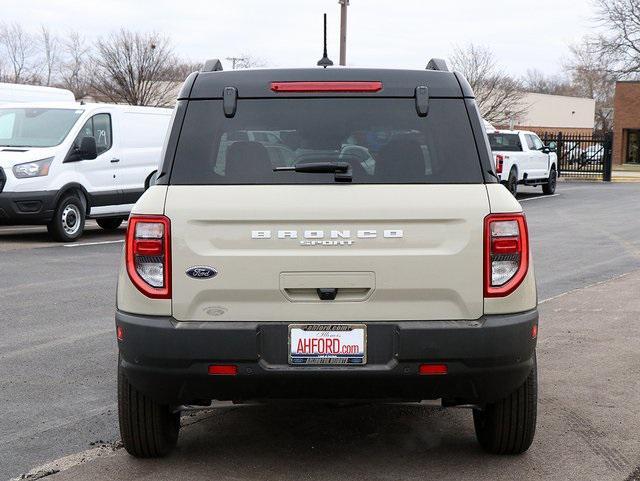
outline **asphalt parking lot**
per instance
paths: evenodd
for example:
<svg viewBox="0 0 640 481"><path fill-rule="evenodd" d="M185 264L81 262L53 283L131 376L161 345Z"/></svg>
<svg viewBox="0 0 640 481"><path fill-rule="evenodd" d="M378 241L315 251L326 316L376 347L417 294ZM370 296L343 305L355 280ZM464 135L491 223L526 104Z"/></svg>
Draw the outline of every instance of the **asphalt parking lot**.
<svg viewBox="0 0 640 481"><path fill-rule="evenodd" d="M0 228L0 318L4 334L0 340L0 404L4 407L0 422L0 480L14 477L62 457L71 456L41 472L69 467L49 479L326 479L606 479L626 481L640 480L640 413L636 407L640 398L640 299L640 217L637 213L640 184L561 183L554 197L541 197L537 189L523 189L522 200L530 228L541 307L541 324L539 350L540 392L538 435L530 451L522 457L494 457L483 454L475 442L470 411L458 409L445 410L425 405L333 405L229 406L184 417L178 451L166 460L136 461L117 448L118 435L115 396L116 348L113 321L115 283L124 230L108 234L94 227L73 247L51 243L42 227Z"/></svg>

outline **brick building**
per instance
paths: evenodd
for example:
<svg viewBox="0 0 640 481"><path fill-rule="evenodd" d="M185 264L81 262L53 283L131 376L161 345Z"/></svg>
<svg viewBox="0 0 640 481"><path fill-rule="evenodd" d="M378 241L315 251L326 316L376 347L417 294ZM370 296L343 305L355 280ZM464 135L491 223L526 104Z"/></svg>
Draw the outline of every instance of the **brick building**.
<svg viewBox="0 0 640 481"><path fill-rule="evenodd" d="M640 81L621 81L616 84L614 107L614 132L612 161L614 165L627 164L640 164Z"/></svg>

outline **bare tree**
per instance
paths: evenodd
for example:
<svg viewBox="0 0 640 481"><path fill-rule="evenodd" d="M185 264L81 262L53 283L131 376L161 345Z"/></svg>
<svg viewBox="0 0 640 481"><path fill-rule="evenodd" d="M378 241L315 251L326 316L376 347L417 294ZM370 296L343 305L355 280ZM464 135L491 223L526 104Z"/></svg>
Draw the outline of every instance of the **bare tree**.
<svg viewBox="0 0 640 481"><path fill-rule="evenodd" d="M50 86L52 82L54 73L58 69L59 55L59 41L57 37L51 34L49 29L43 25L40 32L41 36L40 41L41 39L42 54L44 61L44 73L43 82L46 86Z"/></svg>
<svg viewBox="0 0 640 481"><path fill-rule="evenodd" d="M60 86L72 91L77 99L81 99L90 95L91 89L90 48L85 40L79 33L72 30L62 42L62 48L63 58L60 68Z"/></svg>
<svg viewBox="0 0 640 481"><path fill-rule="evenodd" d="M173 52L169 39L156 33L140 33L128 31L123 29L105 39L97 40L96 50L92 57L94 73L92 87L98 94L112 102L155 106L166 105L172 102L175 93L183 79L176 76L177 59Z"/></svg>
<svg viewBox="0 0 640 481"><path fill-rule="evenodd" d="M36 44L32 36L28 33L17 23L11 24L0 24L0 56L5 59L5 81L13 83L32 83L37 80L37 65L36 61L37 51Z"/></svg>
<svg viewBox="0 0 640 481"><path fill-rule="evenodd" d="M606 31L599 38L599 52L613 62L607 69L623 75L638 79L640 75L640 0L595 0L598 10L598 19Z"/></svg>
<svg viewBox="0 0 640 481"><path fill-rule="evenodd" d="M529 92L553 95L577 96L577 94L571 82L566 76L556 75L548 75L536 69L529 69L523 78L522 81L525 91Z"/></svg>
<svg viewBox="0 0 640 481"><path fill-rule="evenodd" d="M523 103L523 89L520 82L503 72L498 66L493 54L488 48L470 44L463 48L457 46L450 60L454 68L462 73L469 82L475 94L481 114L487 121L497 124L506 124L526 113L527 107Z"/></svg>
<svg viewBox="0 0 640 481"><path fill-rule="evenodd" d="M181 82L185 80L187 76L193 72L199 71L202 67L202 63L196 63L188 61L178 61L175 66L171 68L171 72L169 73L169 77L176 80Z"/></svg>
<svg viewBox="0 0 640 481"><path fill-rule="evenodd" d="M570 76L572 87L577 95L594 99L596 103L596 126L599 130L608 131L612 129L613 104L617 74L609 70L612 60L610 54L601 50L599 42L587 38L581 43L570 46L571 57L565 61L564 68Z"/></svg>

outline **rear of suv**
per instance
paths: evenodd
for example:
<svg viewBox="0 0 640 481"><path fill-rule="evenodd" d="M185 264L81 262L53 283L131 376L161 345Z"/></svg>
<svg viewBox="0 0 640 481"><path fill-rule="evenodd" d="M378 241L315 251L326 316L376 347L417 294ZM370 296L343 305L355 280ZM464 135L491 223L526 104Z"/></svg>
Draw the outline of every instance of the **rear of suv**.
<svg viewBox="0 0 640 481"><path fill-rule="evenodd" d="M490 453L515 454L528 450L535 432L537 391L535 350L538 325L537 298L525 217L519 204L497 180L485 130L469 84L434 60L426 70L338 69L267 70L222 72L217 68L192 74L182 88L164 149L158 180L135 205L130 218L117 295L116 323L119 351L118 402L122 438L127 452L140 457L165 456L177 443L181 409L188 405L207 406L214 400L353 399L404 401L441 400L442 405L472 407L477 440ZM264 132L269 140L262 142L245 132Z"/></svg>

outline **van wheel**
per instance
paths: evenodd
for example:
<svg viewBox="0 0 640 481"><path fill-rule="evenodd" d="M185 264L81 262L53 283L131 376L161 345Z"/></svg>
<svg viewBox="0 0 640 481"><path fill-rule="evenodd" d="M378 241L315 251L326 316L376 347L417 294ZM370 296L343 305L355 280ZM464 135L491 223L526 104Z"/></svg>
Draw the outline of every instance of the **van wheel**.
<svg viewBox="0 0 640 481"><path fill-rule="evenodd" d="M133 387L122 371L119 360L118 365L118 408L119 424L122 441L126 450L130 455L140 458L162 457L170 453L177 444L180 425L180 414L171 412L170 406L159 404Z"/></svg>
<svg viewBox="0 0 640 481"><path fill-rule="evenodd" d="M102 218L96 219L97 224L103 229L108 231L112 231L118 229L124 220L124 217L114 217L110 218Z"/></svg>
<svg viewBox="0 0 640 481"><path fill-rule="evenodd" d="M557 181L557 173L555 168L552 168L549 174L549 178L547 179L547 183L542 186L543 193L546 195L551 195L555 193Z"/></svg>
<svg viewBox="0 0 640 481"><path fill-rule="evenodd" d="M537 411L537 368L535 362L533 369L523 384L514 392L505 398L493 403L487 404L483 410L474 410L473 414L475 430L477 439L484 450L493 454L522 454L531 446L535 434Z"/></svg>
<svg viewBox="0 0 640 481"><path fill-rule="evenodd" d="M512 168L509 174L509 176L506 184L505 185L510 192L511 192L514 197L516 197L517 193L518 183L517 174L516 170Z"/></svg>
<svg viewBox="0 0 640 481"><path fill-rule="evenodd" d="M85 220L85 212L84 207L80 199L75 194L67 194L60 201L54 213L52 220L48 223L47 228L49 233L56 241L63 242L72 242L77 240L82 234L84 230Z"/></svg>

